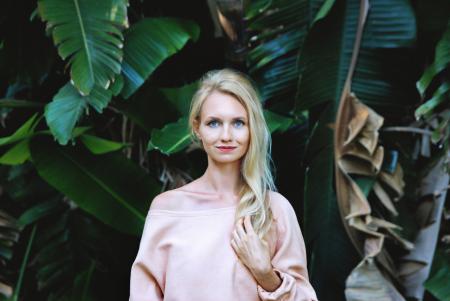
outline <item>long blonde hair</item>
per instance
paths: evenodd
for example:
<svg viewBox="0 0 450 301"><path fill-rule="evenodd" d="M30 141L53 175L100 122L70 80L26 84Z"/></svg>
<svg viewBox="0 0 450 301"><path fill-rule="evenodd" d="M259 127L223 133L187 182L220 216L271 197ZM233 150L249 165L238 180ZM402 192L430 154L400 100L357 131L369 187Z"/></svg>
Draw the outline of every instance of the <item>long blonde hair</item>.
<svg viewBox="0 0 450 301"><path fill-rule="evenodd" d="M236 98L245 108L248 114L249 120L249 126L250 140L248 149L242 160L241 167L241 176L244 184L240 193L240 200L236 211L235 220L250 214L253 227L260 238L263 239L270 229L273 219L273 215L270 207L269 190L276 191L270 167L271 159L270 155L271 149L271 135L264 117L263 110L259 96L250 79L242 73L231 69L224 69L210 71L205 74L200 81L199 87L193 97L191 104L189 118L189 124L191 132L191 136L194 141L198 142L197 138L194 131L195 122L199 121L201 109L204 102L211 93L216 91L230 95Z"/></svg>

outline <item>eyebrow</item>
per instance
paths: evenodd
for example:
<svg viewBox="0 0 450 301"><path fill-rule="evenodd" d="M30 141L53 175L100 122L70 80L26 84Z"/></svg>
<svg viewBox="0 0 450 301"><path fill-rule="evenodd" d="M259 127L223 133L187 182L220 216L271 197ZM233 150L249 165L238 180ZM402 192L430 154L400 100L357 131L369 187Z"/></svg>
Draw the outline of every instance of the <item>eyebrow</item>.
<svg viewBox="0 0 450 301"><path fill-rule="evenodd" d="M212 116L208 116L204 119L215 119L222 120L222 118L214 116L210 115ZM247 118L243 116L238 116L240 117L234 117L233 120L247 120Z"/></svg>

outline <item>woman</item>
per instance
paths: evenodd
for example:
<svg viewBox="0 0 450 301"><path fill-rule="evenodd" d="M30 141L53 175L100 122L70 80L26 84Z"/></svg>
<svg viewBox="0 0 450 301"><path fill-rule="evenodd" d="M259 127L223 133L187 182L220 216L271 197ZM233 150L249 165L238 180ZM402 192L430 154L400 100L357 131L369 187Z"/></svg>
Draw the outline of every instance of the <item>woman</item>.
<svg viewBox="0 0 450 301"><path fill-rule="evenodd" d="M182 187L162 193L152 201L143 232L138 253L131 270L130 301L154 301L158 300L197 301L317 300L315 293L308 280L304 242L295 213L290 203L280 194L276 192L269 166L271 140L258 95L247 77L236 71L225 69L207 73L201 81L200 86L192 100L189 121L193 138L200 143L208 158L208 166L203 176Z"/></svg>

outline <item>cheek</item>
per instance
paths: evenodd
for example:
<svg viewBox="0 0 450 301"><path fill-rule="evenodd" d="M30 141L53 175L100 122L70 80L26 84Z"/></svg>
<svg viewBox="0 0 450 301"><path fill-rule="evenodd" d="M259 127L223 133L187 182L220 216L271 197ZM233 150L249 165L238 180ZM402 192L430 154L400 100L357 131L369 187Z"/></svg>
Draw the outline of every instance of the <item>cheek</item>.
<svg viewBox="0 0 450 301"><path fill-rule="evenodd" d="M239 131L236 137L239 142L244 145L248 145L249 143L250 138L250 134L248 128Z"/></svg>
<svg viewBox="0 0 450 301"><path fill-rule="evenodd" d="M211 144L215 142L218 138L218 131L213 129L204 129L201 131L201 135L203 143L207 144Z"/></svg>

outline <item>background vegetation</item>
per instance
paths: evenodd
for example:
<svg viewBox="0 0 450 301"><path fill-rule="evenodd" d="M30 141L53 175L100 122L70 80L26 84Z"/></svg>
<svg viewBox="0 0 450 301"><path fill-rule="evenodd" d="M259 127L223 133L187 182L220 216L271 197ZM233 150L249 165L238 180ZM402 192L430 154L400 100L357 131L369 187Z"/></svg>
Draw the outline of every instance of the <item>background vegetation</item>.
<svg viewBox="0 0 450 301"><path fill-rule="evenodd" d="M190 100L200 76L210 69L232 67L250 74L259 88L273 139L273 153L278 188L295 207L307 245L310 278L320 300L450 300L449 232L448 191L449 184L450 80L450 2L445 0L431 1L419 0L309 0L203 1L79 0L3 0L0 9L0 300L128 300L129 269L135 256L147 210L155 194L181 185L201 175L206 165L204 154L190 141L185 123Z"/></svg>

